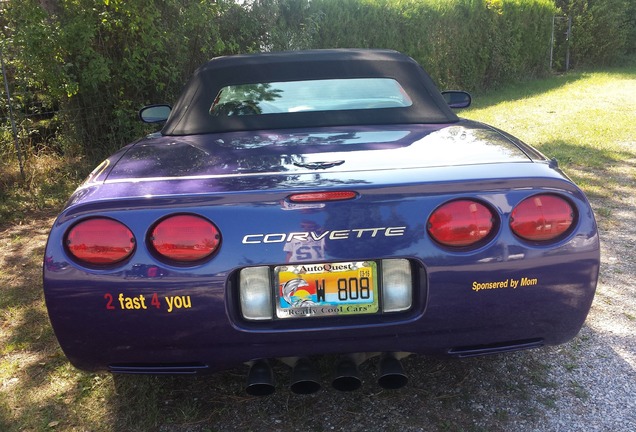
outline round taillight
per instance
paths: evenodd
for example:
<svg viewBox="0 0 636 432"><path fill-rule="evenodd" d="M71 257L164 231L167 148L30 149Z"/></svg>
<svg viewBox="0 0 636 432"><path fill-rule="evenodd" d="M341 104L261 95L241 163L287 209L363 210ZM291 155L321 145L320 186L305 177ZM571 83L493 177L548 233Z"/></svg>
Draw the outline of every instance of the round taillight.
<svg viewBox="0 0 636 432"><path fill-rule="evenodd" d="M573 223L574 219L574 211L572 205L566 200L555 195L546 194L542 194L527 198L520 202L512 211L510 221L510 226L513 232L518 236L526 240L542 242L557 239L569 230Z"/></svg>
<svg viewBox="0 0 636 432"><path fill-rule="evenodd" d="M434 240L443 245L454 247L464 247L476 244L488 237L493 230L494 222L493 214L489 208L478 202L471 200L456 200L444 204L436 209L429 218L427 228L429 233Z"/></svg>
<svg viewBox="0 0 636 432"><path fill-rule="evenodd" d="M209 257L218 249L220 242L220 233L214 224L203 217L183 214L168 217L160 221L152 230L149 241L151 246L162 258L181 263L191 263L203 260Z"/></svg>
<svg viewBox="0 0 636 432"><path fill-rule="evenodd" d="M98 266L106 266L118 263L126 259L133 253L135 246L134 234L123 224L115 220L106 218L92 218L80 222L74 225L68 232L65 239L66 248L73 257L82 263Z"/></svg>

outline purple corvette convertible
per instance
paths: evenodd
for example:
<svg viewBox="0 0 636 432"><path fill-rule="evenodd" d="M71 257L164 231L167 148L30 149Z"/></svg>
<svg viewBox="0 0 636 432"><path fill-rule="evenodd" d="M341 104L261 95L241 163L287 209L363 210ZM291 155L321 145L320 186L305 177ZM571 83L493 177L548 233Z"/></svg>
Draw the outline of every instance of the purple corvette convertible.
<svg viewBox="0 0 636 432"><path fill-rule="evenodd" d="M497 353L563 343L574 337L583 325L594 295L599 269L599 239L592 210L584 194L545 156L506 133L489 126L457 117L451 109L470 105L470 96L463 92L439 92L423 69L410 58L392 50L330 50L236 56L213 59L198 69L173 107L155 104L139 112L145 122L164 122L162 130L128 145L99 165L75 192L51 230L44 261L44 290L51 323L66 355L77 368L125 373L204 373L249 364L247 392L258 396L275 390L272 363L281 360L292 367L291 390L302 394L321 387L310 359L321 354L339 355L333 386L350 391L361 385L357 367L368 358L378 356L380 386L398 388L408 381L399 360L410 353L460 357Z"/></svg>

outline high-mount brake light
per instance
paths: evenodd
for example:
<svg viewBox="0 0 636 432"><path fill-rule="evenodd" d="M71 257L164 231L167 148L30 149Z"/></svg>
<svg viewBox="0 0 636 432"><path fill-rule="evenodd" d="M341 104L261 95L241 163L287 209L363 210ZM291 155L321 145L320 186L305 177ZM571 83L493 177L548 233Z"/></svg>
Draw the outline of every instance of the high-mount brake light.
<svg viewBox="0 0 636 432"><path fill-rule="evenodd" d="M290 195L288 199L292 202L297 203L310 203L314 202L335 201L347 200L352 199L357 197L357 193L353 191L329 191L327 192L317 192L301 193Z"/></svg>
<svg viewBox="0 0 636 432"><path fill-rule="evenodd" d="M219 230L213 223L202 217L188 214L180 214L165 218L155 225L150 235L149 244L160 257L179 263L194 263L208 258L218 249L221 239Z"/></svg>
<svg viewBox="0 0 636 432"><path fill-rule="evenodd" d="M427 228L429 233L433 239L444 246L457 247L464 247L474 245L488 237L492 231L494 226L494 218L490 209L485 205L473 200L456 200L444 204L437 208L431 215L428 221Z"/></svg>
<svg viewBox="0 0 636 432"><path fill-rule="evenodd" d="M540 194L525 199L518 204L512 211L510 221L510 227L515 234L523 239L531 241L544 242L557 239L568 232L573 223L575 215L573 207L567 200L552 194Z"/></svg>
<svg viewBox="0 0 636 432"><path fill-rule="evenodd" d="M123 223L107 218L90 218L82 221L74 225L67 233L65 239L65 244L68 251L78 262L95 266L108 266L124 261L133 253L135 246L135 238L131 231Z"/></svg>

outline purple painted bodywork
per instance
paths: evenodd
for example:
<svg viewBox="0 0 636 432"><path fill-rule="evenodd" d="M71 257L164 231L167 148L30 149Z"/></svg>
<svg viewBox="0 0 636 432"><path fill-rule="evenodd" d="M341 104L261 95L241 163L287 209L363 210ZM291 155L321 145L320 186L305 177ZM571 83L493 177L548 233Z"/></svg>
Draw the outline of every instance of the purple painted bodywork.
<svg viewBox="0 0 636 432"><path fill-rule="evenodd" d="M63 350L75 367L89 370L108 369L126 372L196 372L222 370L253 359L337 353L400 351L436 355L471 355L562 343L574 337L583 325L594 295L599 267L599 241L593 213L583 193L551 163L530 147L493 128L465 120L448 125L400 125L278 131L233 132L183 137L152 135L127 146L99 167L71 198L52 228L45 255L44 288L50 318ZM393 314L247 322L240 317L238 302L238 270L251 266L274 266L284 264L287 256L280 241L244 244L245 235L301 232L301 222L310 220L325 230L348 232L327 241L325 261L374 260L397 257L410 259L414 269L414 305L409 311ZM184 212L201 215L214 222L222 234L222 246L213 259L194 267L169 266L150 253L145 243L149 227L164 216ZM64 234L75 222L94 215L108 216L126 224L138 240L135 252L128 261L111 269L91 270L75 263L63 247ZM438 245L426 233L426 221L436 207L456 198L475 198L490 205L499 215L496 235L482 247L468 251L453 251ZM566 238L548 246L533 245L514 236L508 227L511 209L526 197L543 192L558 194L570 201L577 210L576 227ZM356 200L304 205L288 203L287 197L294 192L350 189L360 194ZM393 237L354 230L406 226L405 236ZM475 284L526 280L516 288L474 290ZM345 161L324 170L303 168L299 163ZM126 310L119 306L127 299L138 299L139 308ZM168 311L168 298L180 298L182 307ZM149 306L154 294L161 303L161 309ZM111 295L116 309L106 309Z"/></svg>

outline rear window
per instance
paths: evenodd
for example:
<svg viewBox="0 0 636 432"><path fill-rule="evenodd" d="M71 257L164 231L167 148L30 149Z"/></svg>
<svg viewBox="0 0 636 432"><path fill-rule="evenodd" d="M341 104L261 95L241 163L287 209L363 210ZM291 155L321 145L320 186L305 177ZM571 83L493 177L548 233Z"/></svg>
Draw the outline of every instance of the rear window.
<svg viewBox="0 0 636 432"><path fill-rule="evenodd" d="M303 112L355 110L408 107L412 105L412 101L400 84L392 78L351 78L349 79L332 79L246 84L222 87L210 107L209 114L214 117L221 117L243 115L258 115Z"/></svg>

